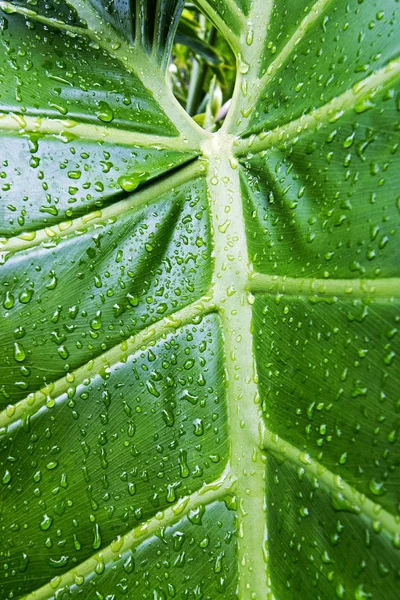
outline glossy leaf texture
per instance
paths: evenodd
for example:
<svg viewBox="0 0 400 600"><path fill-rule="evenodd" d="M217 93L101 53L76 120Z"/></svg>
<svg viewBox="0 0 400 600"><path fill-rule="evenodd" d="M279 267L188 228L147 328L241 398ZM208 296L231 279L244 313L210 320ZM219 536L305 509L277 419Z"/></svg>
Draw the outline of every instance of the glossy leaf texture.
<svg viewBox="0 0 400 600"><path fill-rule="evenodd" d="M237 82L229 113L221 130L214 135L202 130L187 116L172 95L165 73L183 1L45 1L0 2L1 362L0 405L0 597L5 600L26 599L278 600L397 599L400 582L400 365L400 221L399 168L400 120L399 1L199 0L195 3L223 34L237 56Z"/></svg>

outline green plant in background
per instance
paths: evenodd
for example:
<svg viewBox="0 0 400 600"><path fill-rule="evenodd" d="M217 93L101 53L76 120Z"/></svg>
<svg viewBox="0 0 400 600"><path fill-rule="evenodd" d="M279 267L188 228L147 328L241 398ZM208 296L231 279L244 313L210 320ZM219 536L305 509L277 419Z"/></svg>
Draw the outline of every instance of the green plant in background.
<svg viewBox="0 0 400 600"><path fill-rule="evenodd" d="M170 65L171 80L174 93L190 115L207 130L214 131L222 123L230 104L235 82L235 57L227 42L214 26L206 20L206 17L192 6L192 10L184 10L178 26L176 37L177 42L174 47L172 53L173 61Z"/></svg>
<svg viewBox="0 0 400 600"><path fill-rule="evenodd" d="M399 79L399 0L200 0L185 7L183 0L0 0L0 76L1 248L0 599L224 599L397 599L400 582L399 375L400 312ZM226 119L218 111L230 98L234 68L231 51L238 62L235 89Z"/></svg>

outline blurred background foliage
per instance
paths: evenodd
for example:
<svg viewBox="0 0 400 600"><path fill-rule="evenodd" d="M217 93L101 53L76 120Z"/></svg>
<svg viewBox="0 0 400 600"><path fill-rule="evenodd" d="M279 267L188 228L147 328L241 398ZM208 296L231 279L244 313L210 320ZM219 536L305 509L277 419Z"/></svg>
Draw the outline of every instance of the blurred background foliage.
<svg viewBox="0 0 400 600"><path fill-rule="evenodd" d="M188 2L183 11L174 43L169 73L174 94L185 109L201 126L210 131L215 131L220 128L226 115L232 95L235 82L236 71L235 56L226 41L207 18L200 12L193 3Z"/></svg>

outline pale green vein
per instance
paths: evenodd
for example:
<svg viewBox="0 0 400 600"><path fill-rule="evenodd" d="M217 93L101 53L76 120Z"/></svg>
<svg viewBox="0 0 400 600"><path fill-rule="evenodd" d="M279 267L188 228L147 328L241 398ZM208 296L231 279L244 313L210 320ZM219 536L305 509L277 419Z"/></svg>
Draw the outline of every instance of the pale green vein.
<svg viewBox="0 0 400 600"><path fill-rule="evenodd" d="M6 1L0 0L0 8L7 14L19 14L24 16L28 19L36 21L48 26L76 35L90 35L90 31L82 27L70 25L60 20L43 16L31 9L16 5Z"/></svg>
<svg viewBox="0 0 400 600"><path fill-rule="evenodd" d="M108 126L80 122L68 119L27 116L15 113L0 113L0 131L18 132L19 134L30 133L59 136L63 139L69 140L77 138L87 141L102 142L132 146L138 146L154 148L162 150L172 150L186 152L199 150L196 144L191 145L186 138L177 137L160 136L121 129Z"/></svg>
<svg viewBox="0 0 400 600"><path fill-rule="evenodd" d="M230 10L232 14L236 15L243 23L244 21L244 14L242 8L234 1L236 0L223 0L224 8L226 10ZM197 0L197 3L199 3L199 0Z"/></svg>
<svg viewBox="0 0 400 600"><path fill-rule="evenodd" d="M248 285L248 289L253 293L277 293L293 295L320 296L318 295L345 298L400 298L400 278L385 278L373 280L367 279L327 279L299 278L280 276L273 276L256 273L251 275Z"/></svg>
<svg viewBox="0 0 400 600"><path fill-rule="evenodd" d="M211 20L230 45L233 51L237 53L239 49L239 37L227 25L225 21L209 3L208 0L196 0L196 3ZM228 8L229 12L229 19L232 19L235 23L236 28L239 32L244 22L243 14L239 12L238 7L234 12Z"/></svg>
<svg viewBox="0 0 400 600"><path fill-rule="evenodd" d="M130 44L102 19L93 7L85 0L70 0L70 4L75 8L80 17L88 26L87 28L71 26L59 20L45 17L30 9L23 8L1 0L0 7L7 13L17 13L48 26L76 35L86 36L95 44L122 63L126 70L139 76L144 85L153 95L166 114L185 136L195 147L199 146L201 140L208 135L187 115L176 99L167 83L164 75L159 69L157 63L145 54L137 46Z"/></svg>
<svg viewBox="0 0 400 600"><path fill-rule="evenodd" d="M274 72L278 70L331 0L318 0L300 24L298 28L279 54L269 66L267 72L260 77L259 70L259 59L265 48L268 35L268 26L271 19L274 0L254 0L248 28L243 30L242 41L243 61L238 63L237 92L238 101L235 105L235 110L231 110L226 127L232 134L239 125L242 130L246 128L248 124L259 97L263 92L268 81ZM251 38L252 42L246 48L246 42Z"/></svg>
<svg viewBox="0 0 400 600"><path fill-rule="evenodd" d="M299 118L272 130L251 136L247 139L237 140L235 147L235 155L242 155L250 153L257 153L272 147L280 146L289 141L296 141L301 134L316 132L325 125L336 122L351 110L355 110L358 113L373 107L373 100L376 95L395 81L400 76L400 59L396 59L387 64L387 65L370 76L358 82L351 88L324 105ZM364 105L366 99L372 104Z"/></svg>
<svg viewBox="0 0 400 600"><path fill-rule="evenodd" d="M268 82L271 78L281 67L286 61L299 43L315 22L321 15L332 1L333 0L318 0L301 22L297 29L274 60L268 67L265 74L254 84L259 94L264 90Z"/></svg>
<svg viewBox="0 0 400 600"><path fill-rule="evenodd" d="M239 123L243 129L254 107L253 98L253 89L258 80L259 65L260 57L264 50L268 33L268 25L270 21L275 0L253 0L250 13L242 26L240 38L240 49L236 52L237 62L237 73L234 92L231 105L222 128L225 132L234 134L238 129Z"/></svg>
<svg viewBox="0 0 400 600"><path fill-rule="evenodd" d="M213 238L215 260L213 282L224 339L227 402L230 431L230 449L232 473L237 479L236 489L239 500L238 517L238 581L239 597L243 599L264 600L270 597L266 544L267 537L264 505L265 491L265 464L256 439L262 417L256 380L256 372L253 355L252 320L252 308L248 301L246 289L249 265L241 200L238 168L231 153L232 140L227 136L220 136L207 143L204 151L210 162L208 172L210 211L212 216Z"/></svg>
<svg viewBox="0 0 400 600"><path fill-rule="evenodd" d="M58 399L72 387L76 387L96 377L99 373L117 364L126 362L129 356L141 349L148 348L158 340L177 331L177 329L194 322L215 310L212 290L210 293L184 308L147 327L135 335L120 343L58 380L35 392L30 393L26 398L0 412L0 433L4 433L8 428L22 423L24 419L36 413L41 407L46 406L51 409Z"/></svg>
<svg viewBox="0 0 400 600"><path fill-rule="evenodd" d="M241 55L239 58L239 74L245 77L248 81L248 85L253 86L256 81L259 67L260 55L265 46L268 34L268 25L271 19L274 4L274 0L253 0L249 16L242 29L241 36ZM245 89L242 83L241 88L242 97L251 91L246 87Z"/></svg>
<svg viewBox="0 0 400 600"><path fill-rule="evenodd" d="M220 499L231 491L234 481L227 467L219 479L203 486L197 491L180 499L174 504L124 535L117 538L108 546L98 552L82 563L38 589L25 596L22 600L43 600L56 597L62 589L70 591L79 589L87 578L92 576L101 563L106 569L108 565L115 565L115 561L123 558L134 548L153 536L160 530L171 526L187 516L193 510L203 505L207 505Z"/></svg>
<svg viewBox="0 0 400 600"><path fill-rule="evenodd" d="M156 62L149 57L138 45L129 44L113 27L109 25L100 16L88 0L69 0L69 4L73 6L82 20L86 22L93 38L101 48L121 62L127 71L135 74L139 77L146 88L150 91L165 113L179 130L193 143L198 144L209 135L194 122L185 111L174 96L170 87L167 83L166 76L159 68Z"/></svg>
<svg viewBox="0 0 400 600"><path fill-rule="evenodd" d="M94 211L75 219L66 221L37 230L29 231L10 238L0 238L0 265L9 259L13 254L42 244L47 247L53 247L62 240L74 236L78 236L95 227L101 227L114 222L120 216L130 211L136 211L152 202L160 200L166 193L182 185L188 181L193 181L198 177L205 174L206 170L204 162L200 160L196 160L187 166L180 169L175 173L161 179L157 179L151 184L122 200L113 203L103 209Z"/></svg>
<svg viewBox="0 0 400 600"><path fill-rule="evenodd" d="M333 473L312 458L308 453L297 448L264 428L263 435L264 449L269 452L281 458L286 458L303 469L309 477L315 478L319 486L331 493L333 503L339 504L363 518L380 526L387 535L393 539L400 534L400 518L393 515L377 504L343 480L340 475Z"/></svg>

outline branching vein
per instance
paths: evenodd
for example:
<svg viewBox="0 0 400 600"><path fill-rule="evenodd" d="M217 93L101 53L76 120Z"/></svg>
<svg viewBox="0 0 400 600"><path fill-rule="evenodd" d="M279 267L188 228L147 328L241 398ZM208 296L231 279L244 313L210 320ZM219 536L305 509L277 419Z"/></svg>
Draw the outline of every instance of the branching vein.
<svg viewBox="0 0 400 600"><path fill-rule="evenodd" d="M0 7L6 14L19 14L24 16L28 19L41 23L44 25L58 29L76 35L85 35L90 37L91 32L87 29L83 27L70 25L58 19L46 17L30 9L16 5L8 1L0 0Z"/></svg>
<svg viewBox="0 0 400 600"><path fill-rule="evenodd" d="M370 522L379 522L384 531L390 538L394 538L400 532L400 518L396 517L368 498L346 482L338 475L332 472L316 461L306 452L295 447L278 436L264 429L263 440L265 450L273 454L287 459L304 469L308 476L316 479L319 485L327 491L331 493L333 500L344 501L352 511Z"/></svg>
<svg viewBox="0 0 400 600"><path fill-rule="evenodd" d="M196 161L174 174L150 184L142 190L110 205L103 209L91 212L81 217L37 230L29 231L10 238L0 238L0 254L3 262L15 253L43 244L51 247L63 240L72 236L80 235L95 227L105 226L112 220L130 211L137 211L150 203L161 199L165 193L184 184L184 183L204 174L206 170L204 164L200 161Z"/></svg>
<svg viewBox="0 0 400 600"><path fill-rule="evenodd" d="M185 517L193 510L202 505L207 505L220 499L229 492L233 484L234 480L230 474L228 467L219 479L211 483L205 485L197 491L188 496L183 497L174 504L127 533L118 540L118 549L116 550L116 544L112 543L79 565L57 578L57 596L63 590L73 593L80 578L82 584L85 579L91 577L100 563L106 565L110 563L114 565L117 558L123 558L129 551L150 538L162 528L171 526ZM47 598L53 598L55 593L54 581L28 594L23 600L39 600Z"/></svg>
<svg viewBox="0 0 400 600"><path fill-rule="evenodd" d="M135 74L139 77L146 88L151 92L166 114L177 127L192 143L199 144L207 135L187 114L176 99L166 81L165 76L154 61L137 45L130 44L111 27L105 22L87 0L69 0L70 4L74 7L80 17L87 23L88 27L93 33L94 39L109 55L114 57L122 63L127 71Z"/></svg>
<svg viewBox="0 0 400 600"><path fill-rule="evenodd" d="M326 279L298 278L266 275L258 273L251 275L248 286L250 291L254 293L279 293L298 296L305 295L309 296L316 295L332 296L342 298L385 298L400 297L400 278L389 278L372 280L364 279Z"/></svg>
<svg viewBox="0 0 400 600"><path fill-rule="evenodd" d="M70 5L74 7L81 19L87 24L87 28L71 26L58 20L45 17L31 10L16 6L4 0L0 0L0 8L9 13L17 13L48 26L76 35L82 35L87 37L111 56L121 62L127 72L136 74L141 80L146 88L150 91L165 113L184 135L185 138L198 147L200 143L207 135L186 113L174 96L166 81L164 73L158 68L156 63L137 46L130 44L103 20L88 0L69 0Z"/></svg>
<svg viewBox="0 0 400 600"><path fill-rule="evenodd" d="M38 391L31 393L25 398L14 405L10 405L0 413L0 430L20 425L22 419L34 414L43 406L53 407L58 399L63 396L71 385L78 386L86 380L94 379L101 369L108 368L119 363L126 362L129 356L141 349L149 347L156 341L176 331L180 328L214 311L215 307L212 292L182 309L147 327L135 335L122 342L73 371L66 376L50 384Z"/></svg>
<svg viewBox="0 0 400 600"><path fill-rule="evenodd" d="M300 135L317 131L325 125L330 123L334 123L351 110L357 109L361 102L367 98L373 101L374 96L393 83L400 76L400 59L396 59L387 64L387 65L370 76L358 82L353 87L317 109L275 129L239 140L235 145L235 154L240 155L251 153L257 153L272 147L279 147L290 141L296 140Z"/></svg>
<svg viewBox="0 0 400 600"><path fill-rule="evenodd" d="M268 67L264 75L256 82L257 90L260 92L264 90L272 76L285 62L304 36L314 23L318 19L328 6L332 0L318 0L312 7L308 14L304 18L292 36L278 55Z"/></svg>
<svg viewBox="0 0 400 600"><path fill-rule="evenodd" d="M82 139L86 141L105 142L112 144L120 144L130 146L139 146L180 151L198 151L198 147L189 143L186 139L180 136L174 137L160 136L107 126L80 122L71 119L39 117L0 112L0 131L18 132L19 134L28 133L34 133L45 135L63 136Z"/></svg>

